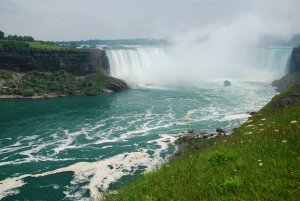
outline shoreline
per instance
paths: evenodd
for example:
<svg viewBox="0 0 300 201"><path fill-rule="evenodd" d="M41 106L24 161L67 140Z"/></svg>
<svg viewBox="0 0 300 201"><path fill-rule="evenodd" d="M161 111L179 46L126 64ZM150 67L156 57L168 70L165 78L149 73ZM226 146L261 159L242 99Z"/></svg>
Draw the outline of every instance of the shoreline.
<svg viewBox="0 0 300 201"><path fill-rule="evenodd" d="M13 99L17 100L18 99L25 99L29 100L42 99L50 99L65 98L70 97L87 96L91 97L94 96L100 96L112 93L119 92L119 91L114 91L109 89L105 89L103 92L96 95L92 95L82 94L84 93L78 94L68 95L52 93L41 95L36 95L28 97L20 95L0 95L0 100L4 100ZM124 89L120 91L122 91L127 90L125 89Z"/></svg>

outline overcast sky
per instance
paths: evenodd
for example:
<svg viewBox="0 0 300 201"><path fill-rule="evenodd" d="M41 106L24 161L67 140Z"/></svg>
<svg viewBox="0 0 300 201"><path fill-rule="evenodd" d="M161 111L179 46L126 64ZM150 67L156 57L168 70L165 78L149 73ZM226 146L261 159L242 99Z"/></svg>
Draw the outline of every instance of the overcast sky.
<svg viewBox="0 0 300 201"><path fill-rule="evenodd" d="M177 36L195 29L199 30L214 26L226 26L240 20L239 27L247 26L248 21L243 19L256 19L251 21L258 28L257 32L261 31L262 27L267 27L262 34L268 30L276 34L286 35L296 33L300 31L300 0L0 0L0 29L7 34L30 35L42 40L70 40L93 39L141 38L159 38Z"/></svg>

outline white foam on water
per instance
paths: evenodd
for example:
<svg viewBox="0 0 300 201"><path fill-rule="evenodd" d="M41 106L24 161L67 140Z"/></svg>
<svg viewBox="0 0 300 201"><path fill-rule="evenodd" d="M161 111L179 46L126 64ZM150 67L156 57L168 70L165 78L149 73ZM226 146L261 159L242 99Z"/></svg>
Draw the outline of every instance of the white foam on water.
<svg viewBox="0 0 300 201"><path fill-rule="evenodd" d="M68 130L63 130L64 134L67 138L59 141L59 146L55 148L54 149L55 154L59 154L60 152L65 150L68 149L79 148L79 145L71 145L74 141L75 138L80 135L85 133L84 129L82 129L79 131L70 133ZM85 146L87 145L83 145L81 146Z"/></svg>
<svg viewBox="0 0 300 201"><path fill-rule="evenodd" d="M79 162L69 166L38 174L27 174L17 177L8 178L4 180L0 181L0 192L1 198L18 192L18 188L25 185L24 179L28 177L41 177L54 174L66 172L73 172L74 176L71 182L71 185L78 186L78 184L88 183L84 188L89 189L92 198L98 197L103 191L107 191L109 189L109 185L117 181L126 175L132 175L136 171L141 169L141 167L145 167L144 171L147 172L159 167L167 157L162 158L160 154L164 152L167 152L170 144L174 144L176 137L169 135L160 135L159 139L148 141L147 144L157 144L160 148L154 149L155 153L152 155L147 154L148 149L143 149L139 152L133 152L120 154L106 159L94 162ZM66 191L64 192L67 198L72 198L78 200L84 200L85 189L70 188L71 192ZM110 142L113 140L106 140L106 142ZM111 145L106 147L112 147Z"/></svg>
<svg viewBox="0 0 300 201"><path fill-rule="evenodd" d="M167 154L164 158L160 155L163 153L166 153L169 149L169 145L174 145L175 147L175 153L177 150L177 146L175 146L175 141L177 138L177 137L170 135L164 134L160 134L158 139L154 140L151 140L146 143L150 144L154 144L159 146L161 148L158 148L150 149L154 151L154 154L150 157L152 157L152 164L146 168L145 173L153 170L161 166L163 162L164 162L173 154ZM143 151L147 152L147 149L143 149Z"/></svg>
<svg viewBox="0 0 300 201"><path fill-rule="evenodd" d="M90 190L92 198L100 194L98 192L108 190L109 185L114 182L118 180L125 175L132 174L142 166L150 168L153 164L152 160L153 160L149 154L140 152L133 152L129 153L125 153L118 155L114 156L110 158L99 161L93 162L82 162L76 163L67 167L61 168L51 171L39 174L29 174L23 175L19 177L10 178L0 181L0 194L2 198L6 196L16 192L15 190L20 187L24 185L23 179L30 177L41 177L54 174L65 172L73 172L74 174L73 184L89 181L88 189Z"/></svg>
<svg viewBox="0 0 300 201"><path fill-rule="evenodd" d="M22 141L31 141L36 139L40 136L38 135L34 135L30 136L27 136L22 139Z"/></svg>
<svg viewBox="0 0 300 201"><path fill-rule="evenodd" d="M49 157L41 156L33 156L35 157L30 157L19 159L14 160L12 161L8 161L0 162L0 166L11 165L15 165L27 163L34 162L59 162L68 161L72 161L80 159L80 160L84 160L87 158L60 158L62 159Z"/></svg>
<svg viewBox="0 0 300 201"><path fill-rule="evenodd" d="M121 140L117 138L113 138L115 139L102 139L95 142L93 143L96 144L102 144L106 143L117 142Z"/></svg>
<svg viewBox="0 0 300 201"><path fill-rule="evenodd" d="M25 145L19 146L22 145L18 142L13 145L8 146L0 149L0 151L3 155L4 153L7 154L5 153L15 152L21 149L27 148L30 146ZM18 146L20 147L17 147Z"/></svg>
<svg viewBox="0 0 300 201"><path fill-rule="evenodd" d="M154 143L160 146L160 148L159 149L155 149L155 151L159 153L160 152L162 152L168 150L169 146L167 145L171 144L175 144L174 143L177 138L177 137L171 135L163 134L159 134L160 138L156 139L157 140L153 140L146 142L149 144Z"/></svg>
<svg viewBox="0 0 300 201"><path fill-rule="evenodd" d="M18 178L10 178L0 181L0 200L7 196L12 195L20 193L19 192L18 188L24 185L25 184L22 179L25 177L20 177Z"/></svg>
<svg viewBox="0 0 300 201"><path fill-rule="evenodd" d="M108 145L110 146L103 146L102 149L112 148L114 146Z"/></svg>
<svg viewBox="0 0 300 201"><path fill-rule="evenodd" d="M132 137L139 134L139 136L141 136L149 134L149 132L155 130L163 128L167 128L171 126L173 126L173 124L169 123L170 124L159 125L151 127L149 127L148 128L147 123L143 125L139 128L137 130L129 131L121 135L120 138L125 139L131 137Z"/></svg>

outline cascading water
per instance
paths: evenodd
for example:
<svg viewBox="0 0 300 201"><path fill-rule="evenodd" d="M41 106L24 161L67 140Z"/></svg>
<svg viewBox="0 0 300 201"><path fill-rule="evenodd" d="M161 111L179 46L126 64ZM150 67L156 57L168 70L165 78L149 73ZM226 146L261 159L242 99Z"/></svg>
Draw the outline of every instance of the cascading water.
<svg viewBox="0 0 300 201"><path fill-rule="evenodd" d="M292 51L292 48L250 48L239 50L229 57L221 55L211 50L206 52L204 48L199 48L199 54L196 49L186 53L174 54L174 51L167 51L173 48L149 47L140 47L135 48L111 49L106 51L109 61L111 75L124 80L130 83L136 83L140 85L150 83L157 84L158 77L162 80L168 79L168 77L182 81L191 81L195 80L229 78L231 79L256 80L258 73L260 76L258 80L269 81L280 78L286 74L288 70L288 66Z"/></svg>
<svg viewBox="0 0 300 201"><path fill-rule="evenodd" d="M126 80L128 82L143 83L147 82L147 74L153 73L155 70L154 68L158 66L162 60L166 58L165 48L153 47L154 48L140 47L138 48L134 48L112 49L106 51L109 61L110 69L110 73L112 76Z"/></svg>
<svg viewBox="0 0 300 201"><path fill-rule="evenodd" d="M288 73L288 67L292 52L292 48L264 48L258 49L259 48L254 48L252 49L248 49L247 51L246 62L255 67L259 69L267 69L274 73L275 77L273 78L279 78L283 76Z"/></svg>

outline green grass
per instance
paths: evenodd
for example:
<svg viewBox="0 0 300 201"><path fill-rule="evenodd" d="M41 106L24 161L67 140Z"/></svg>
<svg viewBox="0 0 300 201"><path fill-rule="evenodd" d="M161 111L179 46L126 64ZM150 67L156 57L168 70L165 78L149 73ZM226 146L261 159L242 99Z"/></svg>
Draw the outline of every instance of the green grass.
<svg viewBox="0 0 300 201"><path fill-rule="evenodd" d="M181 155L172 159L156 171L145 174L141 176L135 181L128 184L123 187L118 194L107 196L104 200L141 201L165 201L172 200L176 201L195 200L285 200L300 200L300 101L300 97L291 96L293 92L300 92L300 86L294 86L288 88L285 92L273 98L273 100L249 120L235 131L231 136L224 138L220 138L209 146L196 146L206 142L200 141L188 146ZM287 108L282 108L278 106L280 100L285 97L293 97L295 104Z"/></svg>
<svg viewBox="0 0 300 201"><path fill-rule="evenodd" d="M38 42L39 41L35 41L33 42L26 42L29 46L30 48L35 49L43 50L54 51L63 51L68 50L66 49L68 48L55 45L52 45L44 43Z"/></svg>

